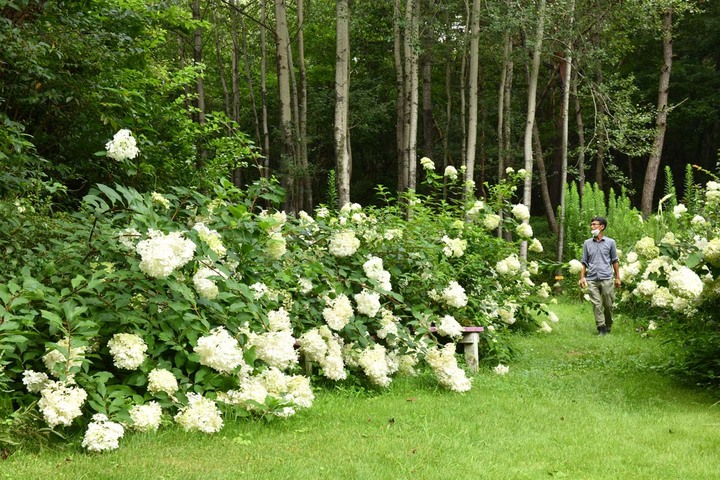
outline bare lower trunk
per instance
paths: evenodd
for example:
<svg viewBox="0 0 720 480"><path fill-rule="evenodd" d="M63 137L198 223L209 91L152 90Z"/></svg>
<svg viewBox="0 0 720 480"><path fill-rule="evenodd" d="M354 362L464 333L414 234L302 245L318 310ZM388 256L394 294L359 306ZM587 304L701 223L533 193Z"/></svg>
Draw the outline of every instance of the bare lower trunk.
<svg viewBox="0 0 720 480"><path fill-rule="evenodd" d="M270 178L270 147L268 123L267 98L267 82L266 67L267 61L266 38L266 33L265 22L267 21L266 6L266 0L261 0L261 23L260 27L261 41L261 89L262 111L262 126L263 136L262 149L264 158L263 167L261 173L266 178Z"/></svg>
<svg viewBox="0 0 720 480"><path fill-rule="evenodd" d="M339 204L335 208L339 208L350 202L350 157L348 119L349 83L349 63L350 59L349 42L349 18L350 14L348 0L338 0L336 7L336 61L335 84L335 111L334 132L338 198Z"/></svg>
<svg viewBox="0 0 720 480"><path fill-rule="evenodd" d="M643 186L641 209L643 216L647 218L652 212L654 192L662 156L662 152L667 125L669 84L672 64L672 17L673 11L670 7L663 15L663 63L659 83L657 108L656 131L651 154L649 158Z"/></svg>
<svg viewBox="0 0 720 480"><path fill-rule="evenodd" d="M578 142L578 159L577 163L578 173L578 187L579 195L582 199L584 189L585 179L585 172L586 168L585 161L585 152L586 146L583 119L580 100L577 87L578 83L578 78L577 69L574 69L572 77L572 86L575 108L575 116L577 128Z"/></svg>
<svg viewBox="0 0 720 480"><path fill-rule="evenodd" d="M467 187L467 196L474 196L474 174L476 147L477 132L478 98L478 78L479 56L479 48L480 0L473 0L471 15L470 41L469 96L469 104L467 132L467 148L465 162L466 170L465 175L465 179Z"/></svg>
<svg viewBox="0 0 720 480"><path fill-rule="evenodd" d="M561 162L559 202L559 225L555 231L558 235L557 250L556 249L558 262L562 262L564 245L565 213L565 195L567 179L568 161L569 127L569 116L571 84L573 83L572 60L572 42L569 41L563 65L564 66L562 78L563 82L563 97L561 113L562 134L561 147ZM571 0L569 9L570 15L570 33L574 24L574 16L575 0Z"/></svg>

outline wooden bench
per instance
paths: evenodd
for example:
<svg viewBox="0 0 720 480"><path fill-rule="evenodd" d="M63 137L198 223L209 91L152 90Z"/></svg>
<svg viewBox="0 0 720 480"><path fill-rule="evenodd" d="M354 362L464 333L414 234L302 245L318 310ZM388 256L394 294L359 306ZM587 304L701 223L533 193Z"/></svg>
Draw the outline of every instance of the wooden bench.
<svg viewBox="0 0 720 480"><path fill-rule="evenodd" d="M472 327L462 327L463 337L455 342L459 344L463 344L464 350L464 355L468 369L472 372L477 372L479 364L479 350L478 346L479 340L479 333L484 331L484 327L480 326L476 326ZM438 328L434 327L430 327L430 332L436 332Z"/></svg>

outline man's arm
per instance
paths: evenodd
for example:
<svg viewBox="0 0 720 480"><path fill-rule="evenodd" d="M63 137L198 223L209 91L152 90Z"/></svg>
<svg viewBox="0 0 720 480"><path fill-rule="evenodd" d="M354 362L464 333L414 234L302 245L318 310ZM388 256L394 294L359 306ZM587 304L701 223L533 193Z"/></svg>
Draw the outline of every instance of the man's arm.
<svg viewBox="0 0 720 480"><path fill-rule="evenodd" d="M615 280L614 285L619 288L621 285L621 281L619 267L619 261L615 261L613 264L613 268L615 276Z"/></svg>

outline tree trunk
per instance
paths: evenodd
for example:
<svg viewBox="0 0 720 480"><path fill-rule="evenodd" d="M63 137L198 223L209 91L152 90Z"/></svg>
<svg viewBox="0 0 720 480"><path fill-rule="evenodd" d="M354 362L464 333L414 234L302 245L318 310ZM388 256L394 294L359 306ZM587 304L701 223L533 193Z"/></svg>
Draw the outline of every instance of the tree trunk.
<svg viewBox="0 0 720 480"><path fill-rule="evenodd" d="M276 28L276 55L279 96L279 104L281 139L281 157L280 166L283 176L283 184L288 195L285 200L286 205L292 205L293 200L291 196L294 188L292 175L288 171L288 165L294 163L295 155L293 136L292 103L290 80L290 66L288 54L289 50L289 35L287 23L285 0L275 0Z"/></svg>
<svg viewBox="0 0 720 480"><path fill-rule="evenodd" d="M405 31L403 51L404 55L404 81L406 85L405 97L406 107L405 112L404 151L407 168L407 188L415 191L417 180L417 137L418 115L418 86L419 82L418 67L418 55L414 45L419 33L419 7L418 0L406 0L405 9Z"/></svg>
<svg viewBox="0 0 720 480"><path fill-rule="evenodd" d="M303 174L303 196L301 200L301 206L305 211L312 212L313 204L312 184L307 152L307 76L304 51L304 4L303 0L297 0L297 12L299 29L298 32L298 64L300 80L299 89L299 146L300 150L299 155L299 159Z"/></svg>
<svg viewBox="0 0 720 480"><path fill-rule="evenodd" d="M577 163L578 169L578 188L579 196L582 198L584 190L586 168L585 161L585 151L586 147L584 130L584 126L580 99L578 93L578 85L579 77L577 73L577 69L574 69L572 77L572 87L575 106L575 115L577 128L578 142L578 159Z"/></svg>
<svg viewBox="0 0 720 480"><path fill-rule="evenodd" d="M537 12L537 19L535 40L531 70L528 88L527 116L524 140L524 167L527 173L525 178L523 196L523 202L529 209L531 206L532 182L533 160L532 137L533 128L535 120L536 100L536 96L540 62L540 57L544 33L545 7L546 0L539 0ZM524 260L527 256L527 241L522 241L520 249L520 255Z"/></svg>
<svg viewBox="0 0 720 480"><path fill-rule="evenodd" d="M502 179L505 168L505 140L504 136L505 132L505 102L510 100L505 98L506 88L506 83L508 79L508 66L510 61L511 43L510 31L506 30L504 34L503 63L501 68L498 95L498 120L497 125L498 147L498 180Z"/></svg>
<svg viewBox="0 0 720 480"><path fill-rule="evenodd" d="M220 27L215 9L211 7L211 12L213 21L213 25L215 46L218 65L219 77L223 93L225 113L229 119L231 117L231 112L230 93L226 76L225 66L223 61L221 44L219 35Z"/></svg>
<svg viewBox="0 0 720 480"><path fill-rule="evenodd" d="M467 190L466 194L471 197L475 193L474 182L474 172L477 134L478 94L479 41L480 9L480 0L473 0L471 13L470 28L470 38L469 81L469 95L467 135L467 148L465 162L466 169L465 176L466 185Z"/></svg>
<svg viewBox="0 0 720 480"><path fill-rule="evenodd" d="M538 168L538 176L545 215L549 227L552 232L556 234L558 233L558 226L555 218L555 214L550 196L550 191L547 178L547 174L539 132L537 124L533 124L533 137L534 153Z"/></svg>
<svg viewBox="0 0 720 480"><path fill-rule="evenodd" d="M253 113L253 121L256 139L259 145L261 144L262 138L260 134L260 124L254 91L254 84L252 76L250 62L247 45L247 29L242 16L238 15L242 31L242 52L245 65L245 75L248 86L251 105ZM239 122L239 98L238 96L237 109L238 118L235 120ZM238 74L236 71L233 75L237 78Z"/></svg>
<svg viewBox="0 0 720 480"><path fill-rule="evenodd" d="M663 51L663 63L661 70L658 93L656 128L652 151L649 158L643 186L641 209L643 216L647 218L652 212L654 194L662 153L667 125L669 84L672 64L672 8L668 8L663 14L662 29Z"/></svg>
<svg viewBox="0 0 720 480"><path fill-rule="evenodd" d="M561 143L561 163L559 201L559 226L557 225L555 231L558 237L557 246L557 258L558 262L562 262L563 258L565 219L565 193L567 180L568 158L569 128L569 116L571 84L573 79L572 64L572 39L573 33L575 0L570 0L569 11L569 39L563 64L564 68L561 75L563 90L563 97L561 113L562 136Z"/></svg>
<svg viewBox="0 0 720 480"><path fill-rule="evenodd" d="M270 178L270 144L268 122L267 97L267 59L266 30L265 25L267 20L266 5L266 0L261 0L261 20L260 24L261 48L261 92L262 114L262 126L263 136L262 149L264 158L263 167L260 173L266 178Z"/></svg>
<svg viewBox="0 0 720 480"><path fill-rule="evenodd" d="M231 14L231 36L233 51L231 58L231 78L232 100L232 108L230 116L235 122L239 122L240 94L239 83L240 43L237 23L243 21L242 16L237 14L234 9ZM260 139L258 134L257 139L259 145ZM245 40L243 46L245 49ZM246 58L246 65L247 63L247 56ZM257 115L256 122L257 124Z"/></svg>
<svg viewBox="0 0 720 480"><path fill-rule="evenodd" d="M339 204L335 208L340 208L350 202L350 154L348 129L349 77L350 48L349 41L349 19L350 15L348 0L337 0L336 11L336 61L335 84L335 111L334 132L338 198Z"/></svg>
<svg viewBox="0 0 720 480"><path fill-rule="evenodd" d="M594 135L597 139L597 151L595 169L595 181L598 188L603 189L603 177L605 157L607 152L608 146L606 123L606 118L608 113L604 102L601 102L599 109L596 113L596 122L597 128ZM596 19L594 25L594 29L592 39L593 46L596 51L599 51L601 46L601 38L600 34L603 24L603 9L600 1L596 0L594 3L595 10L594 14ZM601 91L604 80L601 59L595 59L595 79L598 91Z"/></svg>
<svg viewBox="0 0 720 480"><path fill-rule="evenodd" d="M432 26L428 26L424 32L423 39L423 54L421 58L423 87L422 92L422 111L423 133L423 155L432 159L434 156L435 131L433 113L432 88L432 50L434 42L434 31Z"/></svg>
<svg viewBox="0 0 720 480"><path fill-rule="evenodd" d="M394 55L396 70L396 84L397 94L396 117L396 135L398 167L398 192L403 192L407 190L408 186L408 166L406 161L405 148L405 123L406 113L405 92L406 88L404 80L405 76L402 49L403 41L402 17L401 0L394 0Z"/></svg>
<svg viewBox="0 0 720 480"><path fill-rule="evenodd" d="M196 91L197 97L196 101L197 113L197 123L201 125L206 124L206 115L205 96L203 78L203 74L198 74L196 80ZM199 27L194 30L193 55L194 65L199 66L202 62L202 29ZM208 153L204 145L200 144L198 148L199 155L198 160L198 167L203 167L206 161ZM199 22L201 19L200 0L193 0L193 19Z"/></svg>

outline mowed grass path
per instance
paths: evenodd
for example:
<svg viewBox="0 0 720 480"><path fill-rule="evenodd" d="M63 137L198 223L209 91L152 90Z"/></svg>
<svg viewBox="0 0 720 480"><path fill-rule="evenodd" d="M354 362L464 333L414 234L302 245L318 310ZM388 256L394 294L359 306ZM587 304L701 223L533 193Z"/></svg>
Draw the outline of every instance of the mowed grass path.
<svg viewBox="0 0 720 480"><path fill-rule="evenodd" d="M38 454L20 451L0 463L0 479L37 479L149 479L555 479L720 479L720 408L709 395L682 386L656 368L667 356L659 339L642 338L630 321L618 315L613 333L607 337L595 337L589 305L567 303L553 307L561 319L552 333L515 338L514 343L523 355L510 365L510 374L500 377L485 369L475 376L473 391L457 395L437 388L429 376L395 380L389 391L378 395L349 391L319 391L313 408L285 421L229 421L224 430L213 436L184 432L172 427L150 435L133 434L122 440L120 450L103 454L86 454L77 447Z"/></svg>

